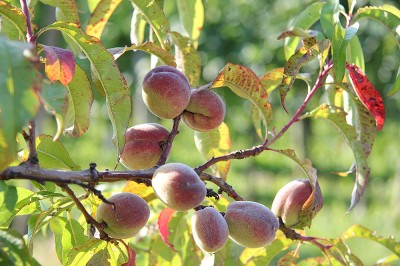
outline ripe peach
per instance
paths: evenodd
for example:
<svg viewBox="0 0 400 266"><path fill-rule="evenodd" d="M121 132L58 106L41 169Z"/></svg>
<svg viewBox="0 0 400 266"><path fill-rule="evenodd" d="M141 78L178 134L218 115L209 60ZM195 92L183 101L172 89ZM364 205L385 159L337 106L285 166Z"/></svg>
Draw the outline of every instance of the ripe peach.
<svg viewBox="0 0 400 266"><path fill-rule="evenodd" d="M228 226L224 218L217 210L212 207L206 207L206 208L199 210L195 212L191 219L193 235L195 242L199 248L206 252L215 252L223 248L228 239L229 231Z"/></svg>
<svg viewBox="0 0 400 266"><path fill-rule="evenodd" d="M188 105L183 113L182 118L183 122L191 128L198 131L208 131L213 129L219 126L223 121L225 116L226 108L224 103L221 97L212 91L208 89L196 89L191 91L191 97Z"/></svg>
<svg viewBox="0 0 400 266"><path fill-rule="evenodd" d="M228 225L230 238L240 245L251 248L263 247L269 244L274 240L276 232L279 228L279 224L278 220L272 212L266 207L260 203L249 201L236 201L229 204L225 215L225 219Z"/></svg>
<svg viewBox="0 0 400 266"><path fill-rule="evenodd" d="M318 182L316 188L314 196L312 201L308 201L312 192L312 188L309 179L298 179L290 182L280 189L276 195L272 204L271 210L277 217L281 219L286 228L295 228L302 229L306 226L310 226L312 220L323 205L323 197Z"/></svg>
<svg viewBox="0 0 400 266"><path fill-rule="evenodd" d="M207 191L204 183L193 169L186 165L181 163L168 163L158 168L154 173L152 180L152 186L157 197L165 204L169 207L175 210L180 211L188 210L197 206L203 201L206 195Z"/></svg>
<svg viewBox="0 0 400 266"><path fill-rule="evenodd" d="M129 169L133 170L146 169L155 166L160 158L162 150L160 143L167 140L169 132L166 128L158 124L154 123L146 123L137 125L136 125L128 129L125 134L126 142L124 149L121 156L121 163Z"/></svg>
<svg viewBox="0 0 400 266"><path fill-rule="evenodd" d="M115 204L114 206L107 203L101 203L97 210L97 220L100 222L105 222L107 225L104 230L111 238L123 239L132 237L145 226L149 218L150 210L145 200L138 196L132 193L126 192L115 194L107 200Z"/></svg>
<svg viewBox="0 0 400 266"><path fill-rule="evenodd" d="M157 116L164 119L171 119L176 117L181 114L188 104L190 99L190 94L191 88L188 80L184 74L173 67L169 66L159 66L154 68L149 72L148 72L144 78L142 86L142 96L145 104L152 113Z"/></svg>

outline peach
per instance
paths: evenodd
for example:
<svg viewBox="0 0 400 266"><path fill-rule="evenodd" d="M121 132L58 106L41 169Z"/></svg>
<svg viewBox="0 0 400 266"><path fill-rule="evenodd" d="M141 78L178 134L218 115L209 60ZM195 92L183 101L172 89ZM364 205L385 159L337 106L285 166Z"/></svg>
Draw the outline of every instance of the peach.
<svg viewBox="0 0 400 266"><path fill-rule="evenodd" d="M259 203L250 201L236 201L229 204L225 215L225 219L228 225L230 238L240 245L251 248L263 247L271 243L275 238L276 232L279 227L279 221L271 211L265 206Z"/></svg>
<svg viewBox="0 0 400 266"><path fill-rule="evenodd" d="M280 189L276 195L272 204L271 210L277 217L281 219L285 227L302 229L306 226L311 226L311 221L322 207L323 205L323 197L318 182L316 188L315 193L313 198L311 198L312 188L309 179L298 179L290 182ZM309 202L309 198L313 199Z"/></svg>
<svg viewBox="0 0 400 266"><path fill-rule="evenodd" d="M186 165L181 163L169 163L159 167L154 173L152 180L152 186L156 195L164 204L173 209L179 211L183 211L188 210L197 206L204 200L207 192L206 187L204 183L193 169Z"/></svg>
<svg viewBox="0 0 400 266"><path fill-rule="evenodd" d="M169 66L159 66L154 68L149 72L148 72L144 78L142 86L142 96L145 104L152 113L157 116L164 119L171 119L176 117L182 113L188 104L190 99L190 94L191 88L188 80L184 74L173 67Z"/></svg>
<svg viewBox="0 0 400 266"><path fill-rule="evenodd" d="M129 128L125 134L126 143L121 156L121 163L130 170L148 169L156 165L162 153L161 143L166 141L169 135L169 131L164 127L155 123L147 123L143 124L139 124Z"/></svg>
<svg viewBox="0 0 400 266"><path fill-rule="evenodd" d="M104 230L111 238L123 239L132 237L145 226L149 218L150 212L147 202L140 197L132 193L126 192L115 194L107 200L115 204L114 205L102 202L97 209L97 218L98 222L105 222L107 226Z"/></svg>
<svg viewBox="0 0 400 266"><path fill-rule="evenodd" d="M223 121L225 116L226 110L225 104L220 96L215 93L207 88L201 89L195 89L191 91L191 95L190 100L188 105L183 113L182 118L183 122L191 128L198 131L209 131L219 126Z"/></svg>
<svg viewBox="0 0 400 266"><path fill-rule="evenodd" d="M200 249L206 252L215 252L223 248L226 243L228 239L229 231L228 226L224 218L215 208L211 207L206 207L206 208L196 211L192 217L191 222L192 229L193 235L195 242Z"/></svg>

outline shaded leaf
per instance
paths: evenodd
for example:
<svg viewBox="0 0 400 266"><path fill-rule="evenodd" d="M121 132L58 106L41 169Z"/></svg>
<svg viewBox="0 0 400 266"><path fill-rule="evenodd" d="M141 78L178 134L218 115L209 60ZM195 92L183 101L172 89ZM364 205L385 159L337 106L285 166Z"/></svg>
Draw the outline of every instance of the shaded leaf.
<svg viewBox="0 0 400 266"><path fill-rule="evenodd" d="M299 253L298 250L294 250L290 251L281 257L279 259L277 265L280 266L292 266L297 265L297 261L299 257Z"/></svg>
<svg viewBox="0 0 400 266"><path fill-rule="evenodd" d="M128 255L128 261L125 263L121 265L123 266L136 266L136 254L135 250L128 245L124 243L125 248L126 247Z"/></svg>
<svg viewBox="0 0 400 266"><path fill-rule="evenodd" d="M28 250L24 240L22 236L17 232L11 229L4 230L0 230L0 263L3 265L15 265L34 266L38 266L40 265L31 255Z"/></svg>
<svg viewBox="0 0 400 266"><path fill-rule="evenodd" d="M115 60L117 59L123 54L128 51L143 51L156 56L161 60L167 65L171 66L176 67L175 57L170 53L157 45L151 42L144 42L146 43L138 44L132 44L131 46L127 47L118 47L109 49L109 52L113 55Z"/></svg>
<svg viewBox="0 0 400 266"><path fill-rule="evenodd" d="M360 68L355 65L351 65L347 64L346 66L349 72L349 73L353 87L358 97L361 101L372 114L374 117L376 122L377 130L381 130L384 124L386 112L385 113L385 108L382 97L369 80L365 73L362 72Z"/></svg>
<svg viewBox="0 0 400 266"><path fill-rule="evenodd" d="M399 74L397 75L396 82L395 80L392 90L386 95L389 96L393 96L395 94L400 91L400 68L399 70Z"/></svg>
<svg viewBox="0 0 400 266"><path fill-rule="evenodd" d="M268 95L265 90L263 85L260 80L255 74L252 70L241 65L235 65L229 62L220 72L217 76L212 83L211 88L216 88L226 86L239 96L249 100L258 107L262 115L262 119L265 126L266 130L271 121L272 113L272 108L268 100Z"/></svg>
<svg viewBox="0 0 400 266"><path fill-rule="evenodd" d="M91 63L93 72L98 79L102 87L106 94L107 104L109 116L112 124L114 133L113 140L120 155L122 151L125 143L125 135L124 135L129 123L131 111L131 99L127 85L125 80L112 56L103 46L99 40L86 34L78 27L71 23L56 22L42 29L38 34L39 35L48 30L58 30L65 33L67 35L77 44L78 44Z"/></svg>
<svg viewBox="0 0 400 266"><path fill-rule="evenodd" d="M40 105L39 99L37 93L37 86L39 79L39 75L34 66L25 55L32 56L33 45L17 41L9 41L5 36L0 36L0 57L2 60L0 67L0 152L3 156L0 156L0 171L16 158L17 150L16 136L29 121L36 116Z"/></svg>
<svg viewBox="0 0 400 266"><path fill-rule="evenodd" d="M204 19L204 8L202 0L178 0L177 3L179 15L181 23L190 37L193 42L195 48L197 48L199 36L201 31L203 27Z"/></svg>
<svg viewBox="0 0 400 266"><path fill-rule="evenodd" d="M74 56L72 52L68 50L56 47L51 46L41 45L45 52L46 56L45 71L48 78L52 81L60 81L64 86L68 84L72 79L74 75L75 69L75 61Z"/></svg>
<svg viewBox="0 0 400 266"><path fill-rule="evenodd" d="M75 0L39 0L44 3L51 6L56 7L56 17L57 21L70 22L80 26L80 22L78 14L78 9Z"/></svg>
<svg viewBox="0 0 400 266"><path fill-rule="evenodd" d="M0 1L0 15L2 20L3 20L0 28L2 33L3 32L11 39L25 39L26 33L26 20L21 10L6 1Z"/></svg>
<svg viewBox="0 0 400 266"><path fill-rule="evenodd" d="M322 7L320 15L320 21L322 28L329 40L333 41L334 36L335 32L335 28L338 23L340 23L339 20L340 5L339 0L327 0Z"/></svg>
<svg viewBox="0 0 400 266"><path fill-rule="evenodd" d="M329 242L331 243L333 247L327 255L327 258L332 262L336 262L336 261L340 263L340 265L363 265L363 262L353 253L352 252L350 248L343 240L339 238L340 239L333 239Z"/></svg>
<svg viewBox="0 0 400 266"><path fill-rule="evenodd" d="M208 160L214 157L218 157L229 153L231 149L231 142L230 137L229 128L224 122L218 127L210 131L204 132L194 131L194 139L197 150L201 153L206 160ZM213 174L226 180L229 171L230 165L230 160L219 162L212 166Z"/></svg>
<svg viewBox="0 0 400 266"><path fill-rule="evenodd" d="M291 24L290 29L299 28L297 29L307 30L319 19L320 15L321 9L325 3L323 2L316 2L311 4L305 9L295 18ZM286 38L285 41L284 51L285 55L285 59L288 60L295 52L300 39L299 37L293 37L289 38Z"/></svg>
<svg viewBox="0 0 400 266"><path fill-rule="evenodd" d="M350 64L354 64L360 67L361 71L365 69L365 63L364 56L361 44L357 35L355 35L351 40L348 45L347 48L347 57L346 55L347 60Z"/></svg>
<svg viewBox="0 0 400 266"><path fill-rule="evenodd" d="M97 5L94 11L91 15L86 28L86 34L93 36L99 39L100 39L101 36L106 24L113 13L122 1L123 0L101 0Z"/></svg>
<svg viewBox="0 0 400 266"><path fill-rule="evenodd" d="M80 166L73 162L68 152L62 144L58 141L54 142L51 136L41 134L36 139L36 145L40 166L43 168L63 169L68 170L81 170Z"/></svg>
<svg viewBox="0 0 400 266"><path fill-rule="evenodd" d="M167 246L173 250L175 250L173 244L170 242L169 237L170 235L169 224L173 217L176 211L170 208L164 208L159 215L158 220L158 229L162 238L162 239Z"/></svg>
<svg viewBox="0 0 400 266"><path fill-rule="evenodd" d="M151 186L147 186L143 183L137 183L133 181L127 181L122 191L123 192L129 192L137 195L144 199L147 202L149 202L157 198L152 187Z"/></svg>
<svg viewBox="0 0 400 266"><path fill-rule="evenodd" d="M67 86L69 94L68 95L68 107L67 111L65 115L65 124L64 131L69 135L74 137L78 137L85 133L88 130L90 122L90 115L92 103L94 98L90 82L86 74L79 65L75 65L75 71L74 76L70 83Z"/></svg>
<svg viewBox="0 0 400 266"><path fill-rule="evenodd" d="M175 56L176 60L177 68L187 76L189 82L192 86L196 86L199 82L200 77L201 73L201 66L200 57L192 42L189 38L183 36L177 32L171 32L172 40L175 46Z"/></svg>

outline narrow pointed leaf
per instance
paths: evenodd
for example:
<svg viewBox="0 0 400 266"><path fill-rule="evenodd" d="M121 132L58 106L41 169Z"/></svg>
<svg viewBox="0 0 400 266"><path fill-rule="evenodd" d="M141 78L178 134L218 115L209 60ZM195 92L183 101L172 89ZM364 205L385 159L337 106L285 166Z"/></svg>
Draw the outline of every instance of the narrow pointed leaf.
<svg viewBox="0 0 400 266"><path fill-rule="evenodd" d="M173 245L169 240L170 231L169 230L169 224L174 215L176 211L170 208L166 208L162 210L158 218L158 228L163 241L167 246L173 250L174 250L174 246Z"/></svg>
<svg viewBox="0 0 400 266"><path fill-rule="evenodd" d="M200 57L192 42L189 38L183 36L177 32L172 32L171 34L173 42L175 46L175 56L176 60L177 68L187 76L189 81L192 86L196 86L198 85L201 73L201 66Z"/></svg>
<svg viewBox="0 0 400 266"><path fill-rule="evenodd" d="M56 47L51 46L41 45L44 50L46 55L46 59L45 70L46 74L51 81L60 81L64 86L68 84L72 79L75 71L75 61L74 56L72 52L68 50Z"/></svg>
<svg viewBox="0 0 400 266"><path fill-rule="evenodd" d="M136 8L133 13L131 21L131 28L130 37L131 43L135 44L139 44L143 43L144 39L146 22L144 17L140 10Z"/></svg>
<svg viewBox="0 0 400 266"><path fill-rule="evenodd" d="M354 64L360 67L360 69L364 71L365 69L365 63L364 56L361 44L357 35L355 35L351 40L348 45L347 48L347 55L346 57L349 64Z"/></svg>
<svg viewBox="0 0 400 266"><path fill-rule="evenodd" d="M339 21L339 17L340 5L339 0L327 0L324 4L321 10L320 16L320 20L322 28L328 38L328 39L332 41L334 37L335 28L338 23L340 23Z"/></svg>
<svg viewBox="0 0 400 266"><path fill-rule="evenodd" d="M395 80L392 90L386 95L388 96L392 96L400 91L400 68L399 70L399 74L397 75L396 82Z"/></svg>
<svg viewBox="0 0 400 266"><path fill-rule="evenodd" d="M322 6L326 3L322 2L317 2L311 4L297 16L291 24L290 29L299 28L297 29L307 30L319 19ZM301 38L297 37L291 37L285 39L285 44L284 48L285 58L287 60L295 53L297 46Z"/></svg>
<svg viewBox="0 0 400 266"><path fill-rule="evenodd" d="M91 89L91 85L89 80L86 74L79 65L75 65L75 71L73 79L71 81L67 86L69 94L68 95L68 107L67 111L65 115L65 124L64 131L69 135L74 137L78 137L85 133L89 129L91 108L93 101L93 93Z"/></svg>
<svg viewBox="0 0 400 266"><path fill-rule="evenodd" d="M78 8L75 0L42 0L40 1L44 3L51 6L56 7L56 17L57 21L69 22L73 23L77 25L80 25L80 20L78 14Z"/></svg>
<svg viewBox="0 0 400 266"><path fill-rule="evenodd" d="M274 90L281 84L284 72L284 68L277 68L269 71L264 74L260 77L260 80L264 87L267 93L269 94ZM296 75L296 79L300 79L304 81L305 81L308 85L311 80L311 76L307 73L299 73Z"/></svg>
<svg viewBox="0 0 400 266"><path fill-rule="evenodd" d="M101 36L106 24L113 13L122 1L123 0L101 0L97 5L89 20L88 24L86 28L86 33L99 39L100 39Z"/></svg>
<svg viewBox="0 0 400 266"><path fill-rule="evenodd" d="M106 94L107 103L109 116L112 124L114 133L113 140L118 150L118 154L121 154L125 143L125 131L128 126L131 112L131 100L126 82L111 54L105 49L99 40L86 34L78 27L73 23L56 22L42 29L39 35L48 30L58 30L64 33L82 49L91 63L93 72L94 73Z"/></svg>
<svg viewBox="0 0 400 266"><path fill-rule="evenodd" d="M217 88L225 86L229 87L233 92L239 96L249 100L258 107L262 115L262 119L265 126L266 130L271 121L272 113L272 108L268 100L268 95L265 90L263 85L260 80L252 70L241 65L235 65L229 62L220 72L217 76L212 83L211 88Z"/></svg>
<svg viewBox="0 0 400 266"><path fill-rule="evenodd" d="M72 249L70 251L67 255L67 263L64 265L74 266L89 265L91 264L88 264L95 256L98 253L107 248L108 242L94 238L93 238L80 245L76 246ZM100 265L95 263L91 265Z"/></svg>
<svg viewBox="0 0 400 266"><path fill-rule="evenodd" d="M179 15L181 23L190 37L193 42L196 49L201 30L203 28L204 18L204 8L202 0L178 0L177 3Z"/></svg>
<svg viewBox="0 0 400 266"><path fill-rule="evenodd" d="M18 36L18 39L25 39L26 33L26 20L21 10L7 2L8 1L0 1L0 16L3 21L1 27L1 32L4 32L9 38L14 39ZM4 24L7 24L8 26L4 28Z"/></svg>
<svg viewBox="0 0 400 266"><path fill-rule="evenodd" d="M361 101L372 114L375 118L377 129L381 130L384 124L386 112L385 113L385 108L382 97L369 80L367 76L362 72L360 68L355 65L348 65L347 66L353 87L357 95Z"/></svg>
<svg viewBox="0 0 400 266"><path fill-rule="evenodd" d="M207 132L203 132L195 131L194 139L197 150L201 153L206 160L216 157L228 154L231 149L231 144L229 130L228 126L223 122L219 127L213 130ZM222 161L217 163L212 168L213 173L217 176L223 178L225 181L230 167L230 161Z"/></svg>
<svg viewBox="0 0 400 266"><path fill-rule="evenodd" d="M41 134L36 139L36 145L40 166L43 168L61 169L68 170L81 170L80 166L75 163L70 157L69 153L62 144L62 143L58 141L54 142L51 136Z"/></svg>
<svg viewBox="0 0 400 266"><path fill-rule="evenodd" d="M35 117L40 105L39 98L36 91L36 87L39 81L38 74L34 65L24 55L24 53L31 54L33 47L29 44L17 41L11 41L4 37L0 36L0 57L2 61L0 65L0 151L2 155L0 158L0 171L16 157L17 149L16 136L28 122L30 120Z"/></svg>

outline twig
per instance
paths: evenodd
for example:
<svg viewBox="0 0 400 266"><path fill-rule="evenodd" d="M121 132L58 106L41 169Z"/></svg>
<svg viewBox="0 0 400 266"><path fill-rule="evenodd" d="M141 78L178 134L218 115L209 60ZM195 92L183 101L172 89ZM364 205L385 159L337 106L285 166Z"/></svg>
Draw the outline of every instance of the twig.
<svg viewBox="0 0 400 266"><path fill-rule="evenodd" d="M35 40L36 38L33 33L31 21L31 19L27 2L26 0L20 0L21 8L26 20L27 34L27 41L32 43L34 44L36 40Z"/></svg>
<svg viewBox="0 0 400 266"><path fill-rule="evenodd" d="M172 144L177 134L179 134L179 126L181 118L181 115L179 115L179 116L173 119L173 126L167 139L166 142L161 143L162 151L163 151L159 160L157 163L157 167L158 166L165 164L167 160L171 150L172 146Z"/></svg>
<svg viewBox="0 0 400 266"><path fill-rule="evenodd" d="M219 193L222 189L223 192L225 192L236 201L243 201L244 199L240 196L237 193L233 188L232 186L227 183L221 178L212 176L212 175L205 173L201 173L200 177L201 177L202 180L209 181L215 184L220 188Z"/></svg>

